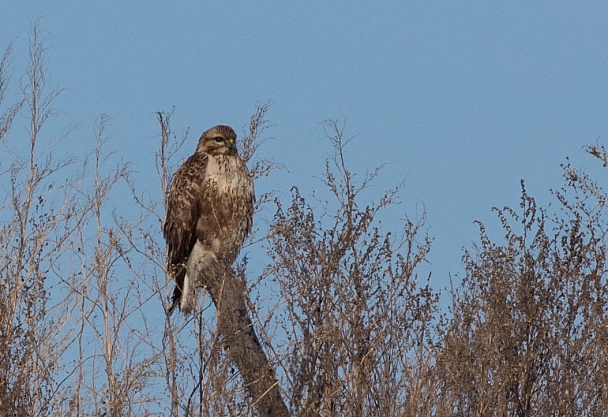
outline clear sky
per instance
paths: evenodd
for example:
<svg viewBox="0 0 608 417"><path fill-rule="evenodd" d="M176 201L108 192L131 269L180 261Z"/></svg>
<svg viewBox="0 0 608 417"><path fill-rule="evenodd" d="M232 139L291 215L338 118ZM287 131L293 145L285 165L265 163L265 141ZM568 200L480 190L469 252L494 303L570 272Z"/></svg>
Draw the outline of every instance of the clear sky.
<svg viewBox="0 0 608 417"><path fill-rule="evenodd" d="M305 196L322 186L318 179L330 150L318 123L331 117L346 121L346 136L356 137L347 151L352 170L363 173L382 163L390 162L376 185L387 189L405 179L402 210L413 217L421 206L428 212L427 232L436 239L430 257L436 287L448 287L448 273L459 273L463 246L470 247L477 239L476 219L495 225L491 206L517 205L521 178L527 181L529 193L545 202L552 201L548 190L562 185L560 165L569 155L577 166L595 166L581 148L608 136L608 2L520 1L499 2L479 1L261 1L109 1L6 1L0 13L0 47L14 41L13 74L21 74L26 65L29 29L37 19L46 36L49 83L66 89L57 102L61 126L77 123L72 139L93 148L95 123L102 113L110 116L108 145L124 159L132 161L141 186L157 192L153 163L159 132L154 113L175 106L174 129L193 129L183 156L193 151L199 134L214 124L231 124L238 132L254 111L256 102L273 102L267 117L274 125L260 155L277 160L288 168L259 185L258 192L273 189L288 198L291 185L298 185Z"/></svg>

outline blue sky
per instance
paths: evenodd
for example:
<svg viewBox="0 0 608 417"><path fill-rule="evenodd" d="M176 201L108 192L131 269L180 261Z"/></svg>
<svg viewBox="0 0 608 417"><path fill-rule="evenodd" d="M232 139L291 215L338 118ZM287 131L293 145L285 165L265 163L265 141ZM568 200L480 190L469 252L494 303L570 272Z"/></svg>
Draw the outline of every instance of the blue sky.
<svg viewBox="0 0 608 417"><path fill-rule="evenodd" d="M49 84L66 89L56 103L60 116L50 124L51 133L76 122L70 141L93 148L95 123L103 113L111 118L108 128L109 146L122 158L132 162L142 188L158 191L152 160L159 134L154 112L175 107L174 128L193 130L183 156L194 150L197 136L214 124L230 124L240 131L255 109L256 102L273 102L267 117L274 125L260 154L288 167L258 185L258 193L271 189L288 198L291 185L298 185L305 196L322 187L318 177L331 150L318 123L331 117L346 121L346 136L353 137L347 156L353 170L362 174L380 164L390 162L376 184L379 189L390 188L404 179L402 211L413 217L422 206L427 210L427 232L436 239L430 257L436 287L448 287L448 274L461 272L462 246L470 247L477 239L476 218L496 227L491 206L517 205L521 178L526 180L530 194L545 202L552 201L548 190L562 185L560 165L568 155L576 165L592 169L597 164L584 154L583 145L605 141L608 131L608 2L432 2L304 1L208 2L200 1L6 2L0 17L0 47L14 41L13 74L21 74L26 65L29 28L37 20L46 37ZM384 223L389 227L399 224L397 214Z"/></svg>

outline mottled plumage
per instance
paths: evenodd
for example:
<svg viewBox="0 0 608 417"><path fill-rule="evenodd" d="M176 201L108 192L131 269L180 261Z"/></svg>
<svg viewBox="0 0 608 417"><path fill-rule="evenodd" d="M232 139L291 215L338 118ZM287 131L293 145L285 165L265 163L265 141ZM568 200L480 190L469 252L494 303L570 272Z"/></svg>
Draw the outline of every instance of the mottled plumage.
<svg viewBox="0 0 608 417"><path fill-rule="evenodd" d="M252 179L243 161L237 154L235 145L236 133L228 126L218 125L204 132L200 139L195 153L187 159L175 174L170 190L167 211L163 226L163 234L167 244L167 271L176 282L169 313L178 305L184 314L188 314L196 304L193 295L195 287L205 287L205 273L213 273L216 265L232 266L247 235L251 231L254 195Z"/></svg>

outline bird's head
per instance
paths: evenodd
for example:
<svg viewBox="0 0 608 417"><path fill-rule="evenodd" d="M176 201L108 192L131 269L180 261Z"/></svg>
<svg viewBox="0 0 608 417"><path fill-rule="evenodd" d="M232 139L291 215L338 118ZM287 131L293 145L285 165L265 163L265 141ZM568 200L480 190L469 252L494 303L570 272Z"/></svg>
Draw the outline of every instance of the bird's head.
<svg viewBox="0 0 608 417"><path fill-rule="evenodd" d="M214 155L236 155L237 151L235 142L237 136L235 132L231 127L223 125L219 125L211 128L204 132L199 140L197 147L197 152L202 152Z"/></svg>

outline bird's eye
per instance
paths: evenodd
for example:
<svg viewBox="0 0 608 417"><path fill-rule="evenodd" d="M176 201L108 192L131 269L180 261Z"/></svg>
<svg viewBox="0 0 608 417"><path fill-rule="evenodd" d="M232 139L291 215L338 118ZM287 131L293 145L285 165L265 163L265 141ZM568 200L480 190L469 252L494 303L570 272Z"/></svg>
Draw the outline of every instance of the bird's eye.
<svg viewBox="0 0 608 417"><path fill-rule="evenodd" d="M215 142L219 143L224 141L225 140L221 137L216 137L214 138Z"/></svg>

